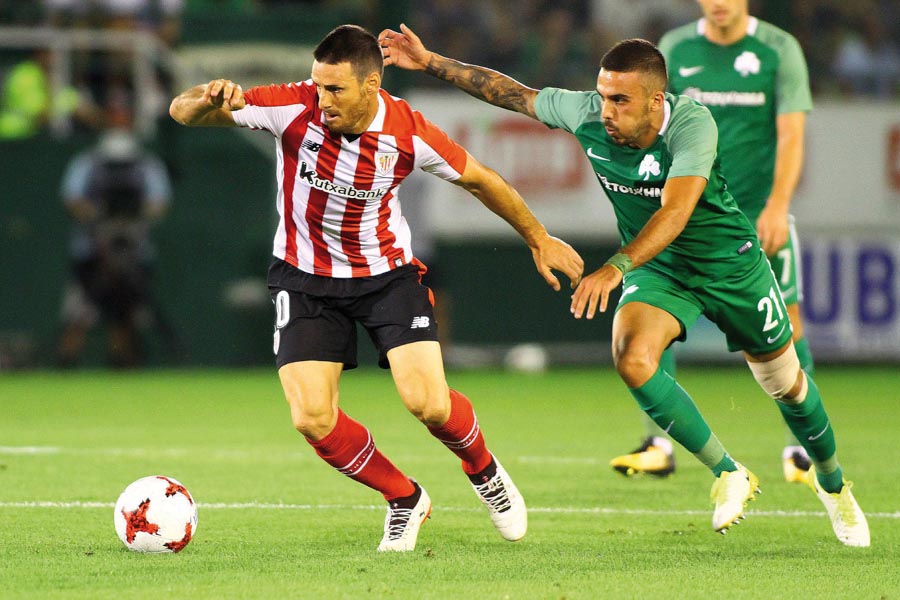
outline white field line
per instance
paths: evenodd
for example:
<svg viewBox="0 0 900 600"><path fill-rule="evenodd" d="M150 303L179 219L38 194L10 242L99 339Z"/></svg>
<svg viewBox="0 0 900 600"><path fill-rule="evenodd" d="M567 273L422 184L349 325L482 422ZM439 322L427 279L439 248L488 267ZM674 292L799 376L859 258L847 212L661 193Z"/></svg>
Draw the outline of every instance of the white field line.
<svg viewBox="0 0 900 600"><path fill-rule="evenodd" d="M70 448L47 446L0 446L0 455L86 454L120 456L141 456L152 455L179 456L198 453L187 449L103 448ZM302 511L331 510L385 510L383 505L302 504L249 502L245 503L198 503L198 507L214 509L298 510ZM598 507L529 507L529 512L538 513L573 514L632 515L708 515L709 510L671 510L629 509ZM95 502L21 501L17 502L0 502L0 508L114 508L114 502ZM515 461L532 464L563 464L590 465L607 462L591 457L521 456ZM747 514L768 517L819 517L826 513L813 511L759 511L748 509ZM261 454L271 457L271 452L256 452L237 450L217 450L203 455L209 457L236 459L246 457L257 457ZM900 519L900 511L894 512L866 513L868 518ZM481 512L482 508L456 507L440 507L447 512ZM303 458L303 452L285 454L293 458Z"/></svg>
<svg viewBox="0 0 900 600"><path fill-rule="evenodd" d="M198 507L204 509L249 510L294 510L299 511L349 510L384 511L384 505L300 504L282 503L246 502L244 503L198 503ZM677 515L689 516L709 514L709 510L673 510L627 509L596 507L528 507L530 513L568 514L635 515L654 515L658 516ZM69 502L47 501L21 501L19 502L0 502L0 508L95 508L114 509L115 503L110 502L97 502L75 501ZM823 517L825 512L809 511L766 511L748 510L747 514L753 516L786 518L795 517ZM443 506L439 510L450 512L481 512L483 508ZM866 513L867 518L900 519L900 511L884 513Z"/></svg>

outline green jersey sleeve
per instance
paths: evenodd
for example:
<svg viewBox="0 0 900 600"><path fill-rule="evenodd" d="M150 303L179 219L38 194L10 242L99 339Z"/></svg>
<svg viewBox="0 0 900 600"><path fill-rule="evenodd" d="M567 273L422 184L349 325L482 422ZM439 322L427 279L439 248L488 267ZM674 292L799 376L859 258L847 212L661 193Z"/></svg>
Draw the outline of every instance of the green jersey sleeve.
<svg viewBox="0 0 900 600"><path fill-rule="evenodd" d="M573 91L557 88L547 88L541 89L535 100L535 112L537 119L552 128L559 128L573 134L578 127L590 120L600 120L599 103L599 96L596 92L586 91ZM592 113L597 116L591 118Z"/></svg>
<svg viewBox="0 0 900 600"><path fill-rule="evenodd" d="M668 178L683 176L699 176L708 180L717 154L718 132L714 119L707 108L685 97L681 96L675 101L679 104L689 104L684 110L678 111L672 110L673 117L666 130L664 137L672 156L672 163L668 173Z"/></svg>
<svg viewBox="0 0 900 600"><path fill-rule="evenodd" d="M778 49L780 60L776 81L777 114L784 114L796 112L806 112L812 110L812 103L807 65L800 46L796 39L792 36L786 36L783 43Z"/></svg>

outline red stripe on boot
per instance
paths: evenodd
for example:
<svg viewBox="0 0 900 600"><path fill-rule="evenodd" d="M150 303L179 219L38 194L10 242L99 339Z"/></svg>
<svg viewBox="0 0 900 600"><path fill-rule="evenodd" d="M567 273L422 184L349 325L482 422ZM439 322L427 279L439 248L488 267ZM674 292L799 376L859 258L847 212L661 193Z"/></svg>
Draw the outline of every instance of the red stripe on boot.
<svg viewBox="0 0 900 600"><path fill-rule="evenodd" d="M408 478L396 467L376 448L371 434L363 425L347 416L342 410L338 410L338 418L334 429L326 436L318 441L307 440L321 458L340 472L365 485L382 493L386 500L409 496L415 492L415 488Z"/></svg>
<svg viewBox="0 0 900 600"><path fill-rule="evenodd" d="M450 389L451 410L449 419L443 426L429 429L432 435L438 439L462 460L462 468L466 474L475 474L485 469L490 463L492 459L491 455L487 448L471 403L466 396L456 390Z"/></svg>

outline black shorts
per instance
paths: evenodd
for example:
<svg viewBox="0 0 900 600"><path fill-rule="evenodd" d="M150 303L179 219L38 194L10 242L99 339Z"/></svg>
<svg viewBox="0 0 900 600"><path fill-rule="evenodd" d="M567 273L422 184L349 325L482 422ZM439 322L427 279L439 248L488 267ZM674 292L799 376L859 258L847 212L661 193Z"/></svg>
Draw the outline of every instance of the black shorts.
<svg viewBox="0 0 900 600"><path fill-rule="evenodd" d="M365 328L379 353L379 367L390 368L386 353L393 348L417 341L437 341L437 325L434 318L432 291L421 283L419 269L416 265L410 264L381 275L356 278L330 278L305 273L280 260L275 260L269 270L268 285L276 310L273 348L278 368L293 362L312 360L344 363L344 370L357 367L357 321Z"/></svg>

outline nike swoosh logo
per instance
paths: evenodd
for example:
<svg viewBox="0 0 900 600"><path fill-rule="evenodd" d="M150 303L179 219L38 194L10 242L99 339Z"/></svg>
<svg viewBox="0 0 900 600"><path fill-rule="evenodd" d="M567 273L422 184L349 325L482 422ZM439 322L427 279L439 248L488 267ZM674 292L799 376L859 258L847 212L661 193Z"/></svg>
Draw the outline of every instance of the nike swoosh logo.
<svg viewBox="0 0 900 600"><path fill-rule="evenodd" d="M795 292L795 286L792 286L792 287L785 289L782 290L782 296L786 296L791 294Z"/></svg>
<svg viewBox="0 0 900 600"><path fill-rule="evenodd" d="M610 159L608 158L597 155L592 152L592 147L587 148L587 154L588 156L597 160L606 161L610 161Z"/></svg>
<svg viewBox="0 0 900 600"><path fill-rule="evenodd" d="M814 436L808 436L808 440L810 441L814 441L821 437L827 431L830 424L830 422L826 422L826 425L824 429L816 435Z"/></svg>
<svg viewBox="0 0 900 600"><path fill-rule="evenodd" d="M699 73L704 69L704 66L700 66L688 67L679 67L678 72L680 76L685 77L689 77Z"/></svg>
<svg viewBox="0 0 900 600"><path fill-rule="evenodd" d="M778 333L771 337L767 337L767 343L770 344L777 340L780 335L784 331L786 324L781 327Z"/></svg>

